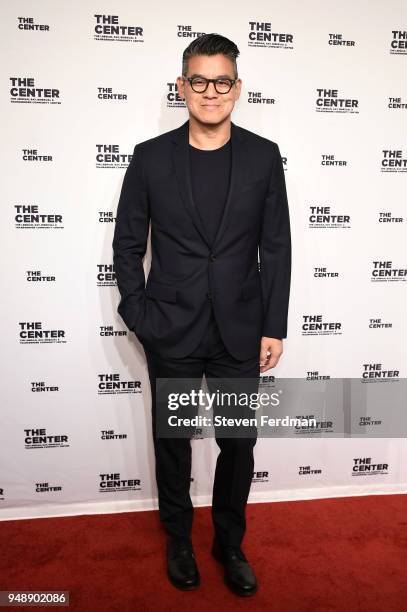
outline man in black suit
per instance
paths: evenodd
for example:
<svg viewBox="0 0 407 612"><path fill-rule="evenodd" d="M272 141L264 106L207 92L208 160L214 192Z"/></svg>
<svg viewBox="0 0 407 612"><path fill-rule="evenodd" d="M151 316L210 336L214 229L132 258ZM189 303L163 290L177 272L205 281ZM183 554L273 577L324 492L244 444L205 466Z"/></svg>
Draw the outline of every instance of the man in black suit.
<svg viewBox="0 0 407 612"><path fill-rule="evenodd" d="M278 144L231 123L231 113L242 89L235 60L240 52L233 42L217 34L205 34L193 41L184 51L182 73L177 79L178 90L188 109L190 119L178 128L136 145L131 162L126 172L118 206L113 246L115 271L121 298L118 311L129 329L134 332L145 350L152 392L152 418L160 519L167 530L167 572L172 583L180 589L189 590L199 586L200 577L191 541L193 508L189 492L191 468L191 444L189 438L165 438L156 435L157 411L162 408L157 401L155 383L157 378L207 379L216 377L259 379L260 373L275 367L283 351L282 339L286 337L291 268L290 222L283 167ZM211 553L224 564L226 584L239 596L253 595L258 588L255 574L241 548L246 526L245 513L254 467L253 453L256 437L242 438L215 437L220 450L217 460L212 501L212 515L215 534ZM150 223L152 256L150 272L146 284L143 266Z"/></svg>

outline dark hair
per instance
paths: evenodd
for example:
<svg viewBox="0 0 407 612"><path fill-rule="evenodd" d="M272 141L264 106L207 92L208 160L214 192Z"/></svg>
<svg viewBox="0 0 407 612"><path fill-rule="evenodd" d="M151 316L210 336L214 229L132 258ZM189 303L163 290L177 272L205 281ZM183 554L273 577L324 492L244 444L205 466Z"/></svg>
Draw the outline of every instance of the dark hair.
<svg viewBox="0 0 407 612"><path fill-rule="evenodd" d="M201 55L211 55L222 54L228 57L233 62L236 79L238 75L236 60L240 52L235 43L225 37L215 33L210 33L208 34L203 34L192 41L188 47L184 50L182 60L182 75L186 76L188 68L188 61L190 57Z"/></svg>

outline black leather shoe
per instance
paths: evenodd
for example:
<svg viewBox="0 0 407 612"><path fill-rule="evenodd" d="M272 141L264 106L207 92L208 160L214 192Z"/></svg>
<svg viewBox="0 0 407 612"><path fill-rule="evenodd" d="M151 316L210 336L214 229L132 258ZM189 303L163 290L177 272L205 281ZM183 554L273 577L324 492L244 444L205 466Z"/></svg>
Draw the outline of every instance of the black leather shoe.
<svg viewBox="0 0 407 612"><path fill-rule="evenodd" d="M215 538L212 548L212 555L225 566L225 582L234 593L244 597L254 595L258 589L257 581L255 575L244 554L239 547L229 546L221 548Z"/></svg>
<svg viewBox="0 0 407 612"><path fill-rule="evenodd" d="M167 574L172 584L179 589L184 590L192 590L197 588L200 583L200 577L194 555L191 541L187 540L180 540L173 538L169 538L167 544Z"/></svg>

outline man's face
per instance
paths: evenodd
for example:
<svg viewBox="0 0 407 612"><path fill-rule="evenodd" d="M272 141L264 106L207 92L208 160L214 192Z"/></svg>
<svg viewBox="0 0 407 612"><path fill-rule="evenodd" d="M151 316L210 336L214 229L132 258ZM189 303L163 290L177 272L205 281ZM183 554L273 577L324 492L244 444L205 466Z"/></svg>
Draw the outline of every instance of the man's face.
<svg viewBox="0 0 407 612"><path fill-rule="evenodd" d="M208 125L217 125L226 119L231 113L234 107L236 100L239 98L241 89L241 81L239 78L227 94L220 94L215 90L214 83L209 83L206 91L202 93L197 93L193 91L188 81L183 81L182 77L177 77L177 84L180 96L184 98L190 115L199 122ZM200 76L210 79L221 78L235 79L233 62L223 54L209 56L203 55L195 56L189 59L187 77L193 77Z"/></svg>

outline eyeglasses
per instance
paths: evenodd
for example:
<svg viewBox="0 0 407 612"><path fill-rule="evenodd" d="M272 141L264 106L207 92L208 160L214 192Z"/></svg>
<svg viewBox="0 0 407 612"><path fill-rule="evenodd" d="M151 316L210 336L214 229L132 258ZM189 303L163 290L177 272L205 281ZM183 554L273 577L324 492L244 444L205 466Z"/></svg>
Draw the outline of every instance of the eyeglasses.
<svg viewBox="0 0 407 612"><path fill-rule="evenodd" d="M221 94L225 94L229 92L237 79L220 78L216 79L209 79L202 77L183 77L184 81L188 81L193 91L197 93L203 93L207 90L209 83L214 83L214 86L217 93Z"/></svg>

